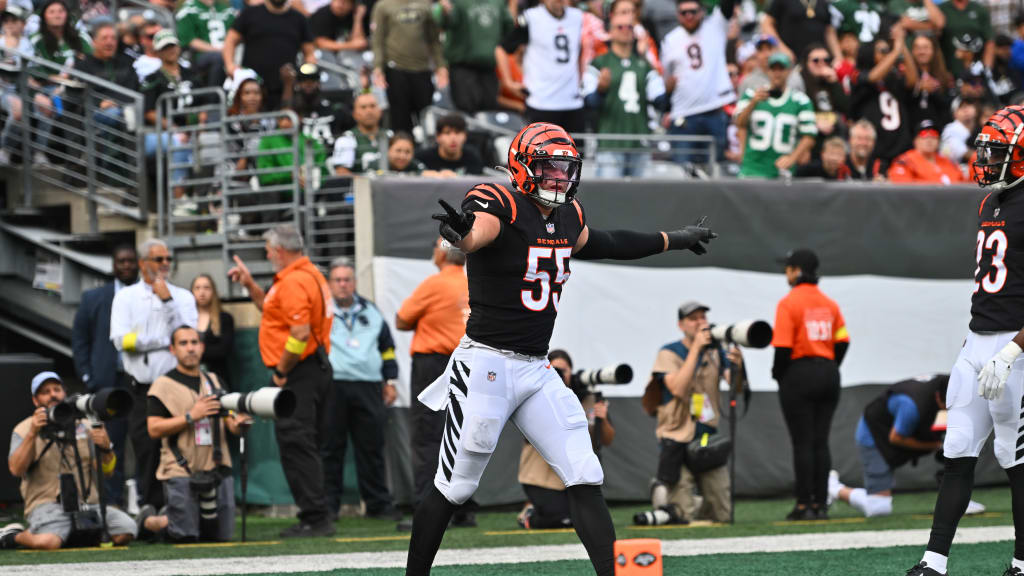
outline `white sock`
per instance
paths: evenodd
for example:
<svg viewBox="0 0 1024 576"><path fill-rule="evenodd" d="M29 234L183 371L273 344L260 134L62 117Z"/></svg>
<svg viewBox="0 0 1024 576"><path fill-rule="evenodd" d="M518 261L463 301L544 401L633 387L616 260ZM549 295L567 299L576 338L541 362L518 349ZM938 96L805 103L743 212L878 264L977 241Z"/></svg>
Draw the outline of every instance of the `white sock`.
<svg viewBox="0 0 1024 576"><path fill-rule="evenodd" d="M946 574L947 557L943 555L930 551L926 551L922 559L929 569L930 568L942 574Z"/></svg>
<svg viewBox="0 0 1024 576"><path fill-rule="evenodd" d="M863 514L867 515L867 508L866 504L867 496L866 490L862 488L856 488L851 490L849 497L849 501L850 505L857 509Z"/></svg>
<svg viewBox="0 0 1024 576"><path fill-rule="evenodd" d="M1014 557L1012 560L1012 566L1013 568L1017 568L1023 571L1024 571L1024 560L1020 560Z"/></svg>

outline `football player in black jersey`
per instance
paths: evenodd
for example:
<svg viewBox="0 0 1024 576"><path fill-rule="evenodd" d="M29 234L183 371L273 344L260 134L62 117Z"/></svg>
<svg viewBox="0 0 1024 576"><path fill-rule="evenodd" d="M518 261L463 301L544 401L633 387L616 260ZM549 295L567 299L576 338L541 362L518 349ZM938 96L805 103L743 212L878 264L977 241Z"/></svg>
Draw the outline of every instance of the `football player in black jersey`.
<svg viewBox="0 0 1024 576"><path fill-rule="evenodd" d="M445 373L418 397L433 410L446 410L446 421L434 484L415 511L406 575L427 575L453 511L474 493L506 422L511 419L566 484L573 524L599 576L613 576L614 528L600 488L604 474L591 446L586 417L577 398L545 359L563 287L570 275L569 259L638 259L668 250L688 249L699 255L707 252L704 245L717 236L701 223L670 232L603 231L589 228L580 202L575 197L583 163L572 139L562 127L547 123L532 123L519 132L509 147L508 170L512 185L481 184L472 188L463 199L461 213L441 200L445 213L436 215L442 237L466 252L471 311L465 337L452 355Z"/></svg>
<svg viewBox="0 0 1024 576"><path fill-rule="evenodd" d="M947 574L947 558L956 528L970 501L976 462L983 445L994 429L995 435L994 452L999 463L1006 471L1010 481L1016 538L1013 559L1003 576L1024 575L1024 428L1024 406L1022 402L1024 367L1017 361L1024 346L1024 187L1024 107L1010 106L991 115L976 139L977 160L973 167L975 180L991 192L982 200L979 210L970 330L952 371L947 392L948 424L943 446L945 469L935 508L930 538L923 559L908 572L907 576L938 576Z"/></svg>

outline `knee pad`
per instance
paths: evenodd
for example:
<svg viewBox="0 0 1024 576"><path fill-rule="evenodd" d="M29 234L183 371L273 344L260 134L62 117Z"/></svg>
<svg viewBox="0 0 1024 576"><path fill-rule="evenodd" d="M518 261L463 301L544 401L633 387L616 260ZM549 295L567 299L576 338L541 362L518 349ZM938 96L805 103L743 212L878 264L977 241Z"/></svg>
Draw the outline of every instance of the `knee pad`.
<svg viewBox="0 0 1024 576"><path fill-rule="evenodd" d="M603 471L600 461L596 455L591 452L581 461L573 462L572 467L573 467L571 479L567 479L565 483L567 487L578 485L603 485Z"/></svg>
<svg viewBox="0 0 1024 576"><path fill-rule="evenodd" d="M973 431L968 427L958 426L954 428L948 428L943 445L943 454L946 459L956 459L968 457L977 457L979 453L972 453L974 441L973 436Z"/></svg>
<svg viewBox="0 0 1024 576"><path fill-rule="evenodd" d="M864 512L867 517L887 516L892 514L892 496L868 495L864 503L865 507Z"/></svg>
<svg viewBox="0 0 1024 576"><path fill-rule="evenodd" d="M442 485L435 480L435 486L442 495L453 505L461 505L470 499L473 495L478 487L478 481L474 482L468 479L453 475L452 479L448 485Z"/></svg>

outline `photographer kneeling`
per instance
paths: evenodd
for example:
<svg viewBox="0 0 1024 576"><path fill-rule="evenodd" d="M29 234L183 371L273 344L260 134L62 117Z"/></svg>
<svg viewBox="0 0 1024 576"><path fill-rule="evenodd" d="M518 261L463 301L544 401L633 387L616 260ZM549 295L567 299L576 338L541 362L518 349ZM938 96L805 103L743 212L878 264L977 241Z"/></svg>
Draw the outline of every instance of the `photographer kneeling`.
<svg viewBox="0 0 1024 576"><path fill-rule="evenodd" d="M8 462L11 475L21 478L20 490L25 504L25 516L29 524L28 531L19 524L11 524L0 530L0 549L24 548L37 549L56 549L67 543L85 523L94 532L100 525L100 519L94 462L90 450L90 441L94 446L105 476L110 476L114 471L116 460L111 442L102 423L92 428L87 421L71 418L68 430L63 430L47 416L67 397L62 381L56 373L47 371L34 376L31 386L32 398L36 409L32 416L20 422L12 433ZM108 530L115 545L125 545L135 537L136 525L126 513L109 505L106 512ZM78 509L79 495L85 495L85 506ZM65 508L79 510L68 513ZM74 443L68 436L73 433ZM80 458L81 470L77 465Z"/></svg>
<svg viewBox="0 0 1024 576"><path fill-rule="evenodd" d="M706 315L710 308L693 300L680 305L678 316L683 338L662 347L659 351L643 399L643 408L651 415L657 417L656 435L658 439L660 451L657 473L651 488L653 512L637 514L634 521L645 524L687 523L698 518L708 518L717 522L728 522L730 518L730 479L727 467L728 448L711 440L720 423L720 380L730 378L730 369L742 370L743 358L738 348L733 345L727 353L723 347L713 341ZM710 444L713 449L698 451L693 448ZM695 497L695 487L699 487L703 504ZM739 387L746 386L745 372Z"/></svg>
<svg viewBox="0 0 1024 576"><path fill-rule="evenodd" d="M518 479L529 500L517 519L520 526L527 529L564 528L572 526L569 507L569 500L564 483L535 448L526 441L521 452ZM548 357L550 368L557 371L566 385L580 396L582 405L588 419L591 441L594 452L600 459L600 448L611 444L615 435L615 430L608 416L608 402L590 393L582 383L573 381L571 357L563 350L557 349L549 352Z"/></svg>
<svg viewBox="0 0 1024 576"><path fill-rule="evenodd" d="M250 422L249 417L232 413L221 418L222 409L218 396L223 392L215 375L200 371L203 346L199 334L194 328L182 326L172 332L170 350L178 362L176 368L155 380L148 393L147 422L150 437L162 440L156 478L164 483L166 512L158 516L151 505L143 506L137 519L141 530L165 535L171 541L196 541L201 540L228 541L232 539L235 522L235 503L230 459L225 434L225 428L233 434L239 434L239 426Z"/></svg>

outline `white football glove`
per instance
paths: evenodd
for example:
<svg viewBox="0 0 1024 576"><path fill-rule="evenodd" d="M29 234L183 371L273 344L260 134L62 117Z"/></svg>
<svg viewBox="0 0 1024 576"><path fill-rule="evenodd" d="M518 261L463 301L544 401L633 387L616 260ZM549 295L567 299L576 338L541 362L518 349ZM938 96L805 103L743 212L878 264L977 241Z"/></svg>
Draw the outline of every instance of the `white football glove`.
<svg viewBox="0 0 1024 576"><path fill-rule="evenodd" d="M1005 347L986 363L977 378L979 384L978 395L990 400L1000 399L1012 366L1018 356L1022 353L1022 349L1018 344L1011 340Z"/></svg>

